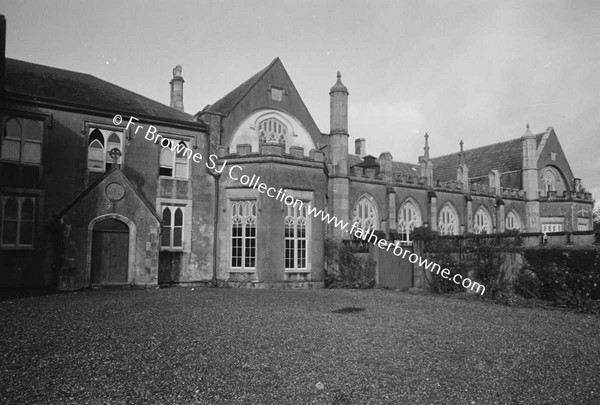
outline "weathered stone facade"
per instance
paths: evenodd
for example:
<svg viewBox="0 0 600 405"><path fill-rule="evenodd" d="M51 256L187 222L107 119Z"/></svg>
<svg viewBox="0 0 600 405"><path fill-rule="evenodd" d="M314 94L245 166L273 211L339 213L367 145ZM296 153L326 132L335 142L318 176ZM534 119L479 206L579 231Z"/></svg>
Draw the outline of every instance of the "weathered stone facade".
<svg viewBox="0 0 600 405"><path fill-rule="evenodd" d="M397 162L388 151L376 158L367 154L367 140L356 138L354 155L349 152L348 110L349 94L339 75L330 92L331 132L323 134L314 122L279 58L221 99L193 116L183 113L183 82L181 66L175 67L171 84L171 108L88 75L9 59L2 57L2 139L0 163L0 287L53 286L66 289L102 285L209 284L238 287L317 288L324 283L324 236L350 237L342 228L306 212L309 205L351 225L385 231L393 239L409 245L413 227L427 226L444 234L500 233L511 227L525 232L591 230L591 197L574 177L553 129L534 135L527 126L525 135L514 140L469 150L431 159L429 144L435 145L434 139L425 139L424 156L415 157L415 163ZM305 208L291 207L265 190L269 186L305 203ZM198 162L167 150L179 144L203 156ZM151 124L168 141L166 146L144 138ZM246 187L240 176L259 177L265 189ZM135 125L126 125L130 116L140 119ZM112 122L116 114L123 116L123 122Z"/></svg>

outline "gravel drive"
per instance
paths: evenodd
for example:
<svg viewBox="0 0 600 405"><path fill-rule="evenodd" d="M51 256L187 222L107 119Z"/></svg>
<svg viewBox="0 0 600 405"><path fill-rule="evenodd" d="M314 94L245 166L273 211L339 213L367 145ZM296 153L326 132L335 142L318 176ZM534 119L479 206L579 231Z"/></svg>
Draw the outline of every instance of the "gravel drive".
<svg viewBox="0 0 600 405"><path fill-rule="evenodd" d="M187 287L150 290L96 290L0 300L0 404L407 404L600 404L600 317L534 308L512 308L491 303L381 290L262 290L191 288ZM348 307L361 307L365 311L331 311Z"/></svg>

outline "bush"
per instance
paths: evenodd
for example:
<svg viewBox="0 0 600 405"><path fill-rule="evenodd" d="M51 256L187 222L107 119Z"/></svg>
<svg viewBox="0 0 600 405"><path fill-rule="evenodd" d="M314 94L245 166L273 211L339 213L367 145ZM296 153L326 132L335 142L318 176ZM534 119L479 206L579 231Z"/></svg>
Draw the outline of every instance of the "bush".
<svg viewBox="0 0 600 405"><path fill-rule="evenodd" d="M366 260L361 260L352 250L350 246L345 244L339 240L328 238L325 241L325 254L327 265L327 274L325 280L325 286L328 288L353 288L362 289L373 288L375 284L375 279L376 263L369 255Z"/></svg>
<svg viewBox="0 0 600 405"><path fill-rule="evenodd" d="M594 250L573 250L555 249L545 250L530 250L525 252L525 264L515 286L517 292L527 298L531 297L538 298L571 308L581 312L592 313L600 313L600 255L600 251Z"/></svg>
<svg viewBox="0 0 600 405"><path fill-rule="evenodd" d="M460 292L464 290L461 285L454 283L451 279L446 279L436 274L431 274L428 270L422 269L425 273L425 279L427 282L429 291L438 294L444 294ZM431 253L433 254L428 255L431 261L440 265L442 269L445 268L452 269L453 273L457 272L458 267L457 263L450 254Z"/></svg>

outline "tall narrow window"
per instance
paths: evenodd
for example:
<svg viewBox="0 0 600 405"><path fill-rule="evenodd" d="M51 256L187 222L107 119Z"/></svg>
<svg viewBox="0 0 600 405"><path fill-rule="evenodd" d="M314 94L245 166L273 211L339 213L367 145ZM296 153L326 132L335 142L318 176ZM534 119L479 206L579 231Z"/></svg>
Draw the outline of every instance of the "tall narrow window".
<svg viewBox="0 0 600 405"><path fill-rule="evenodd" d="M113 164L113 160L109 155L111 150L116 149L120 151L121 155L117 160L117 165L122 165L123 159L123 136L122 132L117 132L109 130L97 128L90 128L90 133L88 139L88 170L96 172L103 172L109 170Z"/></svg>
<svg viewBox="0 0 600 405"><path fill-rule="evenodd" d="M521 230L521 222L519 217L514 211L510 211L507 215L506 217L505 224L505 229L510 230Z"/></svg>
<svg viewBox="0 0 600 405"><path fill-rule="evenodd" d="M189 165L189 158L191 155L189 147L189 142L181 140L168 139L168 143L166 142L162 143L163 139L161 137L161 149L159 163L159 175L164 176L182 179L186 179L190 176L188 175Z"/></svg>
<svg viewBox="0 0 600 405"><path fill-rule="evenodd" d="M438 221L438 230L441 235L459 235L459 230L458 215L455 210L453 206L448 203L441 210L439 214Z"/></svg>
<svg viewBox="0 0 600 405"><path fill-rule="evenodd" d="M0 147L0 159L4 160L36 165L41 164L42 155L43 127L41 122L36 120L21 118L10 118L5 122L3 130L2 141Z"/></svg>
<svg viewBox="0 0 600 405"><path fill-rule="evenodd" d="M370 195L366 195L361 198L356 204L354 208L353 215L353 223L357 223L357 227L358 227L364 230L375 230L379 229L379 220L377 210L373 202L374 198Z"/></svg>
<svg viewBox="0 0 600 405"><path fill-rule="evenodd" d="M256 228L257 224L256 219L256 201L252 200L247 200L243 201L231 201L231 267L238 269L254 269L256 266Z"/></svg>
<svg viewBox="0 0 600 405"><path fill-rule="evenodd" d="M160 162L159 175L173 177L173 152L167 148L163 148L160 153Z"/></svg>
<svg viewBox="0 0 600 405"><path fill-rule="evenodd" d="M555 191L556 189L557 177L555 173L549 168L545 168L543 171L542 176L544 187L546 194L551 191Z"/></svg>
<svg viewBox="0 0 600 405"><path fill-rule="evenodd" d="M287 214L285 218L285 233L284 258L285 270L307 270L307 242L308 238L307 221L307 204L305 201L302 205L296 204L287 207Z"/></svg>
<svg viewBox="0 0 600 405"><path fill-rule="evenodd" d="M2 246L23 247L28 247L33 246L35 217L35 199L31 197L19 196L2 196L1 200L2 210L2 229L1 242Z"/></svg>
<svg viewBox="0 0 600 405"><path fill-rule="evenodd" d="M170 206L164 206L162 213L162 222L163 228L161 236L161 247L166 248L179 249L183 249L183 219L184 215L182 207Z"/></svg>
<svg viewBox="0 0 600 405"><path fill-rule="evenodd" d="M415 203L409 200L402 205L398 213L398 230L400 237L401 244L406 245L412 245L412 240L411 235L414 228L422 225L421 215Z"/></svg>
<svg viewBox="0 0 600 405"><path fill-rule="evenodd" d="M477 234L492 234L492 222L491 217L486 209L481 206L476 212L474 218L474 232Z"/></svg>

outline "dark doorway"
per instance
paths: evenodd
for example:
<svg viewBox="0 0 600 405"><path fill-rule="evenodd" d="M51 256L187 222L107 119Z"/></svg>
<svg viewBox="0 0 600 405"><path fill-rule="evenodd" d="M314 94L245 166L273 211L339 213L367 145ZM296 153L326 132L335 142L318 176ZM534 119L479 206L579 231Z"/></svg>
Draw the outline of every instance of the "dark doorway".
<svg viewBox="0 0 600 405"><path fill-rule="evenodd" d="M114 219L108 219L95 223L93 231L91 267L91 280L92 284L126 284L128 281L128 263L129 241L129 229L127 225L121 221Z"/></svg>

